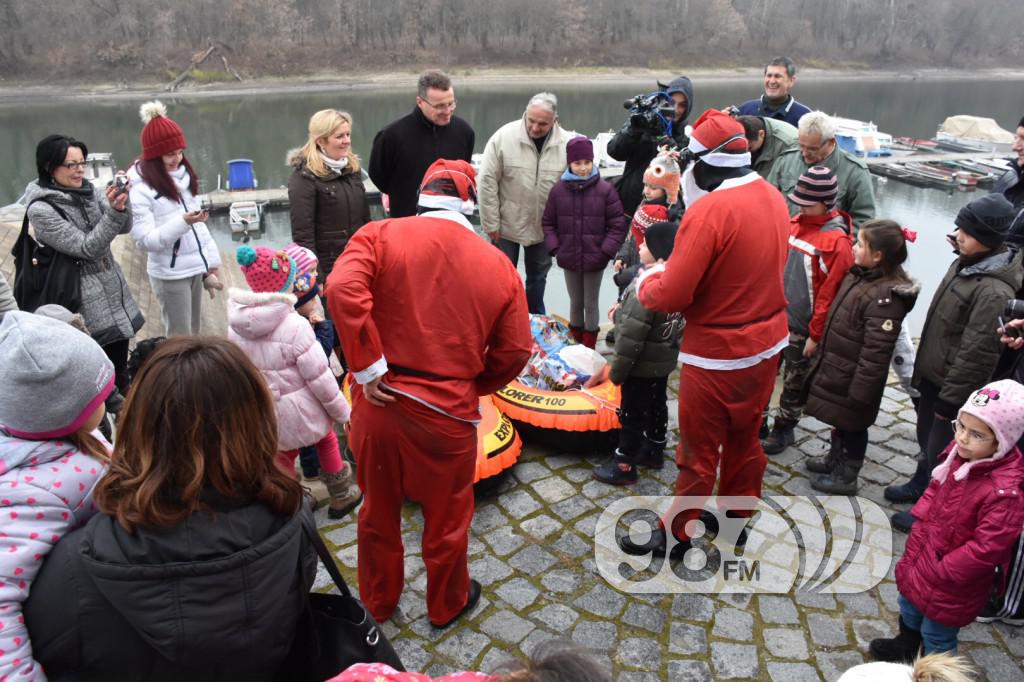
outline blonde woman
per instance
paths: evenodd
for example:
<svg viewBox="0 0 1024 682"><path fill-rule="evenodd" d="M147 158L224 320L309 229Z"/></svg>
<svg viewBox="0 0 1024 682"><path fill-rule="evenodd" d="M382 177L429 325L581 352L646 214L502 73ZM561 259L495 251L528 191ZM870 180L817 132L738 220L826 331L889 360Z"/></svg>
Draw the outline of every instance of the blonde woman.
<svg viewBox="0 0 1024 682"><path fill-rule="evenodd" d="M323 282L356 230L371 219L364 186L360 173L360 160L351 150L352 118L348 113L332 109L317 111L310 119L308 127L308 140L304 146L288 153L288 162L294 169L288 184L292 237L296 243L313 251L319 260L318 280Z"/></svg>

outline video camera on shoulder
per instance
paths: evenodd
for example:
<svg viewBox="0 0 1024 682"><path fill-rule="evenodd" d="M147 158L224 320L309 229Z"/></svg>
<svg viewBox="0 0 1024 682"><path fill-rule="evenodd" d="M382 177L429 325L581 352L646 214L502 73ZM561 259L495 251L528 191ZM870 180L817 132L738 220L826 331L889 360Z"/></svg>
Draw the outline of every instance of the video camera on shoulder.
<svg viewBox="0 0 1024 682"><path fill-rule="evenodd" d="M633 127L643 130L655 138L670 137L671 133L671 125L675 111L675 105L671 97L661 90L646 94L639 94L625 101L624 106L630 113L630 122Z"/></svg>

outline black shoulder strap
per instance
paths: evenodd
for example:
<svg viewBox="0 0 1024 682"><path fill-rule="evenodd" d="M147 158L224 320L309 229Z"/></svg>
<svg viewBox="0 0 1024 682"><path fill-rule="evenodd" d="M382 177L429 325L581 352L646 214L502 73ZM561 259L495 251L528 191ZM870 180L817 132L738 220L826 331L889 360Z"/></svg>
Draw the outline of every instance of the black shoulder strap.
<svg viewBox="0 0 1024 682"><path fill-rule="evenodd" d="M303 531L307 538L316 550L321 562L324 566L342 595L348 597L352 596L351 592L346 582L338 569L333 557L323 541L318 531L311 522L312 516L303 514L302 525Z"/></svg>
<svg viewBox="0 0 1024 682"><path fill-rule="evenodd" d="M28 210L34 203L41 202L47 204L65 220L69 220L67 214L58 206L43 198L37 198L32 200L26 205L21 232L15 243L14 249L12 249L12 255L17 255L16 251L19 251L19 245L23 243L24 239L29 237L28 231L30 222L28 214Z"/></svg>

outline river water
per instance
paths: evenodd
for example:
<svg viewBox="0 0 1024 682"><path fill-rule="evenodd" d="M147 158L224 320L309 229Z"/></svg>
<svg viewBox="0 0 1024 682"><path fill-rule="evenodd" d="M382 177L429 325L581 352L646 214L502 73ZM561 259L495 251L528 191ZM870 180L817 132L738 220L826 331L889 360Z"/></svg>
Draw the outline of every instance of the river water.
<svg viewBox="0 0 1024 682"><path fill-rule="evenodd" d="M307 119L314 110L330 107L346 109L354 116L353 147L360 156L367 158L374 133L390 121L410 111L414 102L413 89L378 89L341 88L328 92L202 97L163 97L170 116L182 125L188 141L188 156L199 172L204 190L216 188L218 174L226 174L227 159L252 158L261 188L285 185L290 169L284 164L287 151L304 143ZM858 119L874 121L880 129L895 135L930 137L949 114L972 114L992 117L1005 128L1012 129L1020 118L1019 82L972 80L968 81L839 79L819 80L802 79L793 93L808 106ZM86 141L90 150L112 152L123 167L138 154L141 125L137 113L140 101L97 98L0 105L0 148L6 151L0 173L0 206L15 201L34 174L34 144L48 133L62 132ZM476 150L481 151L492 131L519 116L529 95L546 88L558 94L561 123L566 127L591 136L620 126L625 117L622 101L655 85L642 82L587 82L584 75L577 83L539 79L534 83L460 85L456 80L457 114L468 120L477 131ZM954 215L974 194L918 188L874 178L879 217L893 218L918 232L918 242L910 247L909 271L923 283L922 295L910 319L912 331L919 334L930 298L953 256L943 236L952 230ZM695 111L733 104L760 94L760 82L748 79L695 81ZM289 241L288 211L269 212L260 242L279 246ZM562 274L555 267L549 275L546 299L549 312L566 314L568 306ZM234 246L224 218L213 218L212 226L224 249ZM616 292L609 275L602 289L602 306L613 303Z"/></svg>

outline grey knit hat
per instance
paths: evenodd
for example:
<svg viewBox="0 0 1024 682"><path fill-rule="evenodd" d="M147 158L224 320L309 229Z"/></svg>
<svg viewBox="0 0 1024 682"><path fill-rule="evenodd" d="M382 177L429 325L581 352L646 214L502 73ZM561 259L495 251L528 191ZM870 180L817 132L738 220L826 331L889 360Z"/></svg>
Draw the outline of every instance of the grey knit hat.
<svg viewBox="0 0 1024 682"><path fill-rule="evenodd" d="M59 438L76 432L112 392L114 385L114 367L104 352L93 339L62 322L26 312L12 311L4 316L0 331L0 423L12 436L36 440Z"/></svg>

